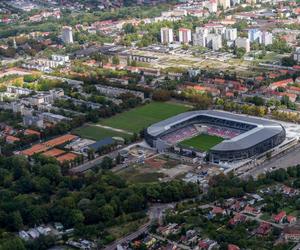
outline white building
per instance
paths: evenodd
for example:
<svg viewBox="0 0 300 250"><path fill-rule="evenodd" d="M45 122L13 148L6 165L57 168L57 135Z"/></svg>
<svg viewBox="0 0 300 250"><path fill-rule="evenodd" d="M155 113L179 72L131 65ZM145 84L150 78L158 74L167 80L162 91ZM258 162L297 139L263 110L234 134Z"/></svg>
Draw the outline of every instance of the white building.
<svg viewBox="0 0 300 250"><path fill-rule="evenodd" d="M179 42L185 44L186 44L190 43L192 39L191 34L191 30L189 29L184 28L180 28L179 31Z"/></svg>
<svg viewBox="0 0 300 250"><path fill-rule="evenodd" d="M293 59L299 63L300 61L300 47L297 47L294 53L293 54Z"/></svg>
<svg viewBox="0 0 300 250"><path fill-rule="evenodd" d="M165 27L167 28L161 28L161 43L164 44L168 44L173 42L174 41L173 36L173 30L169 28Z"/></svg>
<svg viewBox="0 0 300 250"><path fill-rule="evenodd" d="M273 37L272 33L265 31L263 33L262 31L261 38L261 43L265 45L269 45L273 43Z"/></svg>
<svg viewBox="0 0 300 250"><path fill-rule="evenodd" d="M261 31L258 29L249 29L248 32L248 38L250 41L251 42L259 42L260 44L261 40Z"/></svg>
<svg viewBox="0 0 300 250"><path fill-rule="evenodd" d="M199 46L206 47L206 35L205 35L201 33L194 33L193 36L193 45L195 46Z"/></svg>
<svg viewBox="0 0 300 250"><path fill-rule="evenodd" d="M216 13L218 9L218 4L216 0L208 0L210 1L203 2L204 7L206 7L209 11L211 13Z"/></svg>
<svg viewBox="0 0 300 250"><path fill-rule="evenodd" d="M72 27L66 26L65 25L62 29L62 39L64 43L69 44L73 43L74 42L73 40L73 36Z"/></svg>
<svg viewBox="0 0 300 250"><path fill-rule="evenodd" d="M223 7L224 10L231 7L231 4L230 0L220 0L218 1L220 6Z"/></svg>
<svg viewBox="0 0 300 250"><path fill-rule="evenodd" d="M199 34L201 34L205 36L206 36L210 33L208 29L209 28L203 27L196 27L196 28L195 32Z"/></svg>
<svg viewBox="0 0 300 250"><path fill-rule="evenodd" d="M238 37L235 42L236 47L239 48L244 48L246 52L250 52L250 40L247 38L242 38Z"/></svg>
<svg viewBox="0 0 300 250"><path fill-rule="evenodd" d="M206 45L207 47L212 49L212 50L216 51L222 48L222 36L218 34L208 34L206 38Z"/></svg>
<svg viewBox="0 0 300 250"><path fill-rule="evenodd" d="M235 28L226 28L225 33L225 39L229 41L233 41L237 39L237 29Z"/></svg>
<svg viewBox="0 0 300 250"><path fill-rule="evenodd" d="M235 6L240 4L242 2L239 0L231 0L231 6Z"/></svg>
<svg viewBox="0 0 300 250"><path fill-rule="evenodd" d="M55 54L51 56L52 60L55 61L61 61L65 63L69 62L70 61L69 56L61 55L59 55Z"/></svg>

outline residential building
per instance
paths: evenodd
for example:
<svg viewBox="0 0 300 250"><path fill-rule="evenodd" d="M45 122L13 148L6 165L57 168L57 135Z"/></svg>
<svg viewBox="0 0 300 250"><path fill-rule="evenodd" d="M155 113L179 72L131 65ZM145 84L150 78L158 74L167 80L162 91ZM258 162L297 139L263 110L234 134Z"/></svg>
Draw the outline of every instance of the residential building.
<svg viewBox="0 0 300 250"><path fill-rule="evenodd" d="M283 221L286 217L286 212L285 211L281 211L281 212L274 216L274 221L277 223L282 223Z"/></svg>
<svg viewBox="0 0 300 250"><path fill-rule="evenodd" d="M180 28L179 31L179 42L185 44L187 44L191 42L191 30L189 29L184 28Z"/></svg>
<svg viewBox="0 0 300 250"><path fill-rule="evenodd" d="M235 41L237 38L237 29L235 28L226 28L225 33L225 39L229 41Z"/></svg>
<svg viewBox="0 0 300 250"><path fill-rule="evenodd" d="M72 119L67 117L66 117L62 115L50 113L48 112L44 112L46 113L42 113L41 116L42 117L44 121L49 122L55 124L59 122L65 121L69 121Z"/></svg>
<svg viewBox="0 0 300 250"><path fill-rule="evenodd" d="M206 47L206 36L204 34L198 33L194 33L193 36L193 45L195 46L199 46Z"/></svg>
<svg viewBox="0 0 300 250"><path fill-rule="evenodd" d="M293 58L296 62L300 62L300 47L298 47L294 50L296 51L293 53Z"/></svg>
<svg viewBox="0 0 300 250"><path fill-rule="evenodd" d="M141 98L143 101L144 97L144 93L142 92L136 91L120 88L113 87L102 85L95 85L95 86L97 90L98 91L104 95L107 96L116 98L122 94L129 93L130 93L136 96Z"/></svg>
<svg viewBox="0 0 300 250"><path fill-rule="evenodd" d="M13 93L19 95L30 95L33 91L29 89L20 87L12 86L7 86L7 92L9 93Z"/></svg>
<svg viewBox="0 0 300 250"><path fill-rule="evenodd" d="M218 1L220 6L223 7L224 10L231 7L231 4L230 0L220 0Z"/></svg>
<svg viewBox="0 0 300 250"><path fill-rule="evenodd" d="M239 48L244 48L246 52L249 52L250 50L250 40L248 38L244 38L238 37L235 42L236 47Z"/></svg>
<svg viewBox="0 0 300 250"><path fill-rule="evenodd" d="M204 35L205 36L206 36L210 33L208 28L206 27L196 27L195 32L195 33Z"/></svg>
<svg viewBox="0 0 300 250"><path fill-rule="evenodd" d="M206 46L210 48L215 51L216 51L222 48L222 36L217 34L208 34L206 40Z"/></svg>
<svg viewBox="0 0 300 250"><path fill-rule="evenodd" d="M285 227L283 230L284 239L288 241L293 241L298 242L300 239L300 228L295 226L291 226L293 227Z"/></svg>
<svg viewBox="0 0 300 250"><path fill-rule="evenodd" d="M210 13L216 13L217 11L218 4L216 0L211 0L209 1L203 3L205 3L204 6L205 7L209 10Z"/></svg>
<svg viewBox="0 0 300 250"><path fill-rule="evenodd" d="M261 43L265 45L269 45L273 43L273 37L272 33L265 31L263 33L262 31L261 38Z"/></svg>
<svg viewBox="0 0 300 250"><path fill-rule="evenodd" d="M44 126L43 119L40 117L38 116L27 115L23 116L23 125L27 127L32 127L30 126L41 128L45 127Z"/></svg>
<svg viewBox="0 0 300 250"><path fill-rule="evenodd" d="M66 26L65 25L62 29L62 39L65 44L70 44L74 42L73 40L73 36L72 27Z"/></svg>
<svg viewBox="0 0 300 250"><path fill-rule="evenodd" d="M248 32L248 38L250 41L251 42L261 42L261 31L258 29L249 29Z"/></svg>
<svg viewBox="0 0 300 250"><path fill-rule="evenodd" d="M169 28L165 27L166 28L161 28L161 43L164 44L168 44L173 42L174 41L173 34L173 30Z"/></svg>

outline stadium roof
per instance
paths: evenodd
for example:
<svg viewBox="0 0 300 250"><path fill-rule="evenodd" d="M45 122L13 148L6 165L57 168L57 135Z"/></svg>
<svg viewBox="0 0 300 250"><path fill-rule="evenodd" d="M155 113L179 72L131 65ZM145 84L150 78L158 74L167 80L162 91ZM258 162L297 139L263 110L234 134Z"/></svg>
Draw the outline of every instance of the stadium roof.
<svg viewBox="0 0 300 250"><path fill-rule="evenodd" d="M186 112L175 116L152 125L147 129L148 134L156 137L170 129L173 126L189 120L196 117L201 116L213 117L221 119L226 120L237 122L254 126L254 128L239 135L231 139L223 141L212 148L211 150L216 151L232 151L245 149L249 148L274 136L282 132L284 129L281 124L268 120L262 118L258 118L221 111L211 110L202 110L200 111L196 111Z"/></svg>

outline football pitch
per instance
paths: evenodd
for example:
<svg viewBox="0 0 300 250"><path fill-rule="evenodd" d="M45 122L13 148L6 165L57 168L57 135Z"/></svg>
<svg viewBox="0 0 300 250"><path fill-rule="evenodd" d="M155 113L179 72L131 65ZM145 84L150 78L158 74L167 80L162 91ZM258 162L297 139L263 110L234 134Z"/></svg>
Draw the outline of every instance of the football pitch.
<svg viewBox="0 0 300 250"><path fill-rule="evenodd" d="M79 128L74 129L72 132L73 133L80 136L80 137L93 140L99 140L103 139L107 137L121 137L125 139L130 137L130 135L123 133L118 132L103 128L91 125L87 125Z"/></svg>
<svg viewBox="0 0 300 250"><path fill-rule="evenodd" d="M209 135L205 134L201 134L199 135L183 141L179 143L182 146L187 148L191 148L191 147L204 152L207 151L224 140L223 138L216 136Z"/></svg>
<svg viewBox="0 0 300 250"><path fill-rule="evenodd" d="M189 110L190 108L186 106L180 104L170 103L157 102L153 102L133 109L116 115L110 118L106 119L100 121L99 124L107 126L114 128L122 129L130 132L134 132L138 133L138 132L152 124Z"/></svg>

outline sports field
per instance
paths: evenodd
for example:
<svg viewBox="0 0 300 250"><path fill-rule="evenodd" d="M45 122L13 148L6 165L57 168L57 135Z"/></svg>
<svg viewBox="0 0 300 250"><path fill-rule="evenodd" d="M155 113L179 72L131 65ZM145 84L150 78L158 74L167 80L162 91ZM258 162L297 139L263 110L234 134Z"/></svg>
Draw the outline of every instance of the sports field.
<svg viewBox="0 0 300 250"><path fill-rule="evenodd" d="M190 108L186 106L172 103L152 102L152 103L141 106L114 116L110 118L102 120L99 123L103 125L128 131L137 133L150 125L157 122L168 118L183 112L187 112Z"/></svg>
<svg viewBox="0 0 300 250"><path fill-rule="evenodd" d="M123 133L118 132L103 128L91 125L87 125L76 129L72 131L72 133L78 135L83 138L95 140L100 140L106 137L116 137L129 138L130 136L130 135Z"/></svg>
<svg viewBox="0 0 300 250"><path fill-rule="evenodd" d="M190 148L191 147L204 152L207 151L214 146L218 144L224 140L223 138L216 136L209 135L205 134L201 134L199 135L194 137L183 141L181 142L180 143L181 146Z"/></svg>

